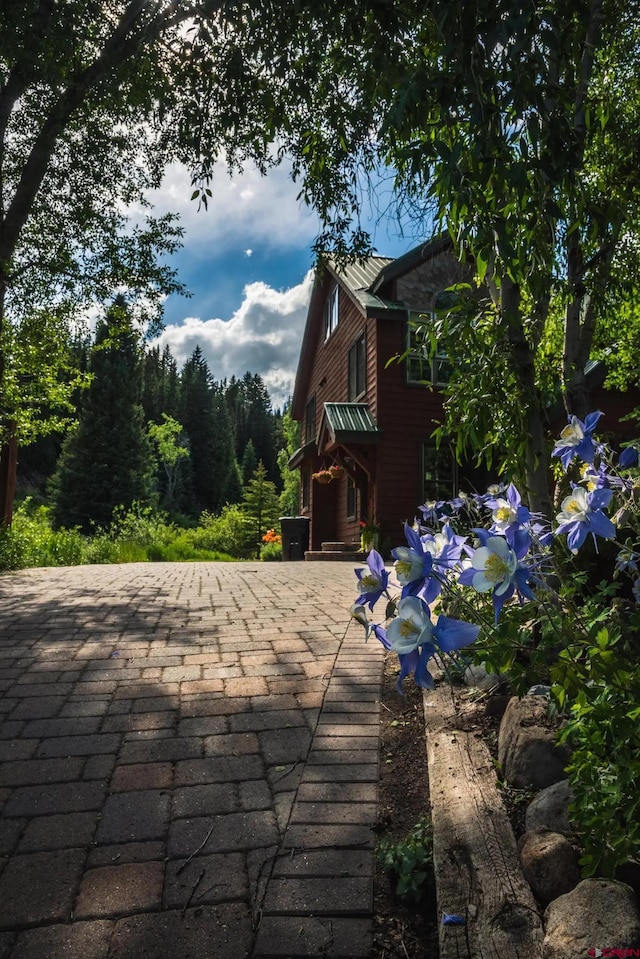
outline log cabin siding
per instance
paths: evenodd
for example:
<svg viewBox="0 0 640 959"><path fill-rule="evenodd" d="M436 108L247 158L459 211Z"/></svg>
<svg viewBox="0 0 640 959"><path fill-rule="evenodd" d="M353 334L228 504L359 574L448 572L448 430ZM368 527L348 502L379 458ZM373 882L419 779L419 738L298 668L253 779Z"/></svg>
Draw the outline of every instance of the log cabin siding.
<svg viewBox="0 0 640 959"><path fill-rule="evenodd" d="M442 413L442 398L438 392L427 387L406 384L406 361L394 362L385 368L388 359L403 352L406 334L406 322L395 319L377 320L377 421L382 433L377 477L376 516L385 538L397 546L403 542L402 523L412 521L422 500L422 481L421 477L422 443L428 439Z"/></svg>
<svg viewBox="0 0 640 959"><path fill-rule="evenodd" d="M362 333L366 335L367 358L366 389L362 401L368 403L375 378L375 338L372 321L366 318L344 288L339 287L338 324L328 338L324 338L324 323L318 323L314 346L314 360L305 398L305 409L310 398L315 397L315 420L313 434L317 437L324 410L324 403L346 401L348 393L348 354L351 347ZM325 486L311 481L309 509L303 509L303 514L311 516L310 549L320 551L322 541L359 541L359 518L349 521L346 515L347 481L344 477ZM333 461L332 456L320 457L312 465L312 470L328 467ZM325 295L328 296L334 284L326 283Z"/></svg>
<svg viewBox="0 0 640 959"><path fill-rule="evenodd" d="M323 414L324 403L346 401L348 385L348 351L358 337L363 331L367 337L367 351L375 347L370 344L371 336L367 335L367 327L371 324L349 297L345 290L341 288L339 299L339 323L333 333L325 341L323 330L319 331L318 340L315 347L315 360L307 392L308 398L315 395L316 403L316 435ZM368 362L367 377L367 388L363 401L367 403L371 388ZM374 360L371 365L375 368Z"/></svg>

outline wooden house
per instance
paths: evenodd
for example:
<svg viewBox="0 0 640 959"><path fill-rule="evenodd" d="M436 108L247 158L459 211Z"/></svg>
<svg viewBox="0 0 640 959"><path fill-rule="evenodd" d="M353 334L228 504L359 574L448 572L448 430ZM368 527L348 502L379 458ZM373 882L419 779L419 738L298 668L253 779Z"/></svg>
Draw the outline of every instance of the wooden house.
<svg viewBox="0 0 640 959"><path fill-rule="evenodd" d="M292 402L292 416L302 424L302 444L288 465L301 471L301 515L310 518L310 551L320 551L322 542L359 543L363 523L378 528L380 545L403 542L403 521L413 522L420 504L433 499L449 498L458 491L462 478L449 448L437 449L430 435L441 417L442 403L437 386L447 379L448 363L443 354L428 362L416 348L416 329L437 306L439 296L452 285L469 279L468 269L453 256L448 238L438 237L395 260L376 256L338 271L329 265L315 281L310 302ZM341 475L327 483L329 468ZM409 350L409 354L400 362L388 362Z"/></svg>
<svg viewBox="0 0 640 959"><path fill-rule="evenodd" d="M443 291L455 284L471 280L469 268L454 257L447 237L434 238L395 260L374 256L339 271L329 266L316 279L311 296L292 402L292 416L302 424L302 444L288 464L301 472L301 515L310 519L309 549L320 553L323 543L359 544L363 522L378 529L381 548L403 542L402 523L413 521L420 505L431 500L447 499L461 490L485 490L488 477L458 466L449 448L437 449L431 435L443 412L439 386L446 382L449 367L445 354L427 362L416 347L415 328L428 322ZM640 404L640 391L631 388L625 393L603 389L606 364L591 361L586 370L594 408L603 410L606 415L601 422L604 435L615 447L634 436L636 427L622 418ZM550 442L567 422L560 402L546 411ZM337 476L328 482L330 467ZM389 361L408 352L400 362Z"/></svg>

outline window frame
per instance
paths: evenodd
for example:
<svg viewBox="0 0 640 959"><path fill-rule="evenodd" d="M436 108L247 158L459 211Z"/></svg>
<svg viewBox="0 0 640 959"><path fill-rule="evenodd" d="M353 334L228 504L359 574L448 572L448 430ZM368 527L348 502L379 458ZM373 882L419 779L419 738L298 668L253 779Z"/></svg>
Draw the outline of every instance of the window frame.
<svg viewBox="0 0 640 959"><path fill-rule="evenodd" d="M304 439L305 445L312 442L315 442L316 436L316 399L315 394L309 398L305 407L305 422Z"/></svg>
<svg viewBox="0 0 640 959"><path fill-rule="evenodd" d="M431 311L418 312L409 310L407 317L405 340L406 352L406 381L409 385L430 386L444 386L449 382L450 373L442 377L441 371L447 367L451 368L450 362L446 353L437 349L434 356L428 359L423 356L420 350L412 340L412 336L418 328L428 325L429 321L435 319L435 313ZM427 376L413 375L414 364L418 364L421 372L426 372Z"/></svg>
<svg viewBox="0 0 640 959"><path fill-rule="evenodd" d="M423 503L442 500L448 500L456 495L459 485L459 472L458 465L451 447L444 445L438 448L432 439L428 438L422 441L420 451L420 495ZM427 460L428 454L432 460L448 455L448 463L440 471L436 463L435 476L427 481ZM428 482L433 485L430 491L427 487ZM439 479L439 472L446 475Z"/></svg>
<svg viewBox="0 0 640 959"><path fill-rule="evenodd" d="M364 329L350 347L347 354L347 396L350 403L364 396L367 388L367 350L366 333ZM356 358L352 364L352 357Z"/></svg>
<svg viewBox="0 0 640 959"><path fill-rule="evenodd" d="M329 290L324 306L324 341L327 341L338 326L339 318L339 287L337 283Z"/></svg>

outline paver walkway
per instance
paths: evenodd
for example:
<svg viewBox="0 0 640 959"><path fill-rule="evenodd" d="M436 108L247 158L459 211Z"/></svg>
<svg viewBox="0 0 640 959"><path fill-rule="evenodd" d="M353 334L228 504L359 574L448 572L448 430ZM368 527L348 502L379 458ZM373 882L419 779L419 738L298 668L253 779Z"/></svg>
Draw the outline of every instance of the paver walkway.
<svg viewBox="0 0 640 959"><path fill-rule="evenodd" d="M367 957L370 951L374 836L370 828L376 817L382 651L378 644L364 645L362 629L348 625L348 609L356 595L352 565L339 563L213 564L141 564L30 570L0 577L0 959L258 959L306 956Z"/></svg>

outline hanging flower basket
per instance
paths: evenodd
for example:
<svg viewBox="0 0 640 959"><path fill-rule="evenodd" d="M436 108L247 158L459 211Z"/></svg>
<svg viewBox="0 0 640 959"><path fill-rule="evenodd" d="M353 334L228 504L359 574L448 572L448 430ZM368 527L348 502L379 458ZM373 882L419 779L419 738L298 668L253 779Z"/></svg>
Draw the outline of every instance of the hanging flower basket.
<svg viewBox="0 0 640 959"><path fill-rule="evenodd" d="M338 479L345 475L345 471L344 467L338 464L334 464L329 467L329 471L331 475L332 479Z"/></svg>
<svg viewBox="0 0 640 959"><path fill-rule="evenodd" d="M329 469L324 469L312 474L312 479L323 485L330 483L334 478L332 474Z"/></svg>

